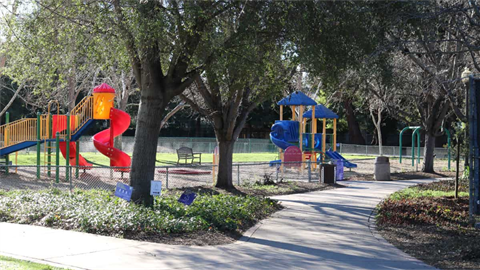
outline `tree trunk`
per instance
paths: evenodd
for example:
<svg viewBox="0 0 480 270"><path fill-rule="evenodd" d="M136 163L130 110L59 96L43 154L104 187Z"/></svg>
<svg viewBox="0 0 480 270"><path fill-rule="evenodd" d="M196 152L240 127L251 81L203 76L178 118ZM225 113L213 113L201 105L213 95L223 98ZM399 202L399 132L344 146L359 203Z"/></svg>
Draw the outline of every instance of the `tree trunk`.
<svg viewBox="0 0 480 270"><path fill-rule="evenodd" d="M195 137L201 137L201 120L199 115L196 120L195 129Z"/></svg>
<svg viewBox="0 0 480 270"><path fill-rule="evenodd" d="M454 198L457 199L458 199L459 181L459 172L460 154L461 144L460 137L461 136L457 135L457 146L456 165L456 177L455 175Z"/></svg>
<svg viewBox="0 0 480 270"><path fill-rule="evenodd" d="M360 144L364 145L365 144L365 140L362 135L360 129L360 127L357 120L355 116L353 105L351 104L350 100L345 100L344 103L343 101L346 112L348 125L349 138L349 142L353 144Z"/></svg>
<svg viewBox="0 0 480 270"><path fill-rule="evenodd" d="M232 179L233 149L234 145L234 141L222 140L217 139L219 147L219 154L218 171L216 183L215 187L220 188L226 189L230 189L234 188Z"/></svg>
<svg viewBox="0 0 480 270"><path fill-rule="evenodd" d="M435 141L436 137L428 133L427 134L426 132L425 137L424 157L422 171L424 172L433 173L434 171L434 157Z"/></svg>
<svg viewBox="0 0 480 270"><path fill-rule="evenodd" d="M120 135L114 138L114 148L121 150L122 150L122 135Z"/></svg>
<svg viewBox="0 0 480 270"><path fill-rule="evenodd" d="M378 141L379 151L379 155L382 156L383 156L383 152L382 145L383 144L382 139L381 125L382 117L382 109L377 109L377 118L376 120L372 110L371 108L369 111L374 125L376 129L375 130L374 138L376 134L376 139ZM375 139L372 139L372 141L375 140Z"/></svg>
<svg viewBox="0 0 480 270"><path fill-rule="evenodd" d="M383 148L382 133L381 128L382 114L381 116L382 110L379 109L377 113L378 121L376 125L378 139L379 153L380 156L383 156Z"/></svg>
<svg viewBox="0 0 480 270"><path fill-rule="evenodd" d="M130 183L133 188L132 200L137 203L141 202L147 206L151 206L153 202L150 192L150 181L154 180L154 169L155 165L157 144L160 127L160 123L164 112L166 102L161 94L162 86L157 85L153 82L142 89L139 109L137 119L136 130L134 142L134 149L132 157L132 163L130 177Z"/></svg>

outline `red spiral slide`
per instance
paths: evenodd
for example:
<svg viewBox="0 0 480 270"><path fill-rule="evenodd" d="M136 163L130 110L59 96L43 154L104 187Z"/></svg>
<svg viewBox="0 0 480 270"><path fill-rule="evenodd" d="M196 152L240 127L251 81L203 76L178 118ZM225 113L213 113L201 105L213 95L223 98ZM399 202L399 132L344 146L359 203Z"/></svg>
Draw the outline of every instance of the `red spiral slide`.
<svg viewBox="0 0 480 270"><path fill-rule="evenodd" d="M130 124L131 119L130 115L123 111L115 108L111 108L110 111L110 128L109 128L98 133L93 136L93 142L96 149L104 155L110 158L110 166L115 167L130 167L131 163L131 159L129 155L122 151L113 147L114 138L125 132L128 128ZM125 169L126 172L130 169Z"/></svg>
<svg viewBox="0 0 480 270"><path fill-rule="evenodd" d="M76 153L77 151L75 142L70 142L69 159L69 164L72 166L76 166ZM86 161L84 157L80 154L79 155L79 165L83 168L92 166L92 164ZM66 159L66 142L60 142L59 147L62 154Z"/></svg>
<svg viewBox="0 0 480 270"><path fill-rule="evenodd" d="M56 138L56 132L62 132L67 129L67 119L66 115L53 115L52 120L52 134L53 134L52 138ZM70 142L70 148L69 155L68 159L71 166L76 166L76 153L77 151L75 142ZM86 161L84 157L79 153L79 166L83 167L83 168L92 166L92 164ZM63 141L59 143L59 148L64 158L67 159L66 154L66 146L68 145ZM71 129L73 130L75 127L75 116L71 116Z"/></svg>

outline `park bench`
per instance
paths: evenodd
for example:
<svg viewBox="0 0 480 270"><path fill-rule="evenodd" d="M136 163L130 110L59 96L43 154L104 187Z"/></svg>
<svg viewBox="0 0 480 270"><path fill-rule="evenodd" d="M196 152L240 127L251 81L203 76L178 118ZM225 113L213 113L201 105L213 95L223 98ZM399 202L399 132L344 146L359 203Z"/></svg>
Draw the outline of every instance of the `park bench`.
<svg viewBox="0 0 480 270"><path fill-rule="evenodd" d="M193 153L192 148L186 147L182 147L176 150L178 159L177 161L177 165L179 165L181 161L184 161L184 164L193 164L195 159L199 159L198 163L201 164L201 153Z"/></svg>

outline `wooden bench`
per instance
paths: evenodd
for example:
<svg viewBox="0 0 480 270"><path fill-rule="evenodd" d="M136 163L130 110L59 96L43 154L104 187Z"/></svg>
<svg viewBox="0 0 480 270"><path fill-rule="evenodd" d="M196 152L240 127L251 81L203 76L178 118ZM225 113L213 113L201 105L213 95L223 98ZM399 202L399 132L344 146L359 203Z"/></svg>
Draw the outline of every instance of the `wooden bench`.
<svg viewBox="0 0 480 270"><path fill-rule="evenodd" d="M198 163L201 164L201 153L193 153L192 148L186 147L182 147L176 150L178 159L177 162L177 164L178 166L183 159L184 163L185 164L193 164L195 159L199 159ZM190 161L189 163L187 162Z"/></svg>

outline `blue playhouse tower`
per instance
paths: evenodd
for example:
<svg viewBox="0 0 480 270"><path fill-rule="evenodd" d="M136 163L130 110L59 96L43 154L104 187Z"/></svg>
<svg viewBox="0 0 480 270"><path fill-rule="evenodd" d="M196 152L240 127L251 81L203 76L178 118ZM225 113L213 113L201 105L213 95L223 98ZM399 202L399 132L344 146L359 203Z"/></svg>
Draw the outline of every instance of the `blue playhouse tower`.
<svg viewBox="0 0 480 270"><path fill-rule="evenodd" d="M280 160L273 161L270 163L283 162L283 153L285 149L291 146L298 146L302 152L302 162L308 159L313 160L321 160L321 156L333 159L343 159L345 167L351 168L356 167L356 164L351 163L344 159L340 154L336 152L336 127L338 115L322 105L317 103L302 92L297 91L284 98L277 103L280 107L280 120L277 120L272 126L270 136L271 141L279 148ZM283 120L283 110L284 106L289 106L292 111L292 120ZM333 134L326 134L326 119L333 120ZM326 139L327 135L332 135L332 149L326 150ZM317 133L317 119L323 120L323 126L322 133ZM306 134L307 121L311 119L311 132ZM299 107L299 116L296 115L296 108ZM312 108L305 112L308 105Z"/></svg>

